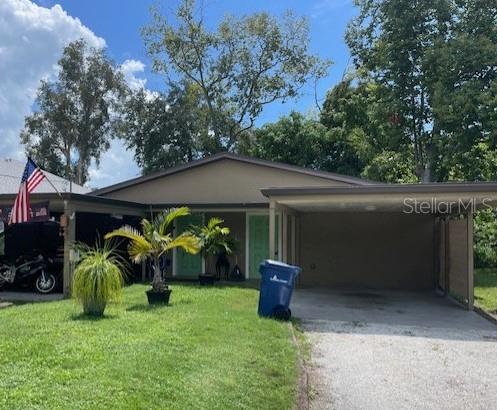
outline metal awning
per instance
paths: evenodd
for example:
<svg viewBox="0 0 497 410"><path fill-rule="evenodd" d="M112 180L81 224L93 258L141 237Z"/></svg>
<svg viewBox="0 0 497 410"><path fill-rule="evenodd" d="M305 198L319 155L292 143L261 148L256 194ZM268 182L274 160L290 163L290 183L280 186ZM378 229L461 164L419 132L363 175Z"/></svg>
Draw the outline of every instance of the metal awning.
<svg viewBox="0 0 497 410"><path fill-rule="evenodd" d="M497 182L475 182L473 183L442 183L420 184L380 184L360 186L340 187L291 187L267 188L260 190L270 201L278 205L285 206L299 212L325 212L329 211L342 212L390 212L450 214L455 213L463 213L480 209L497 207Z"/></svg>

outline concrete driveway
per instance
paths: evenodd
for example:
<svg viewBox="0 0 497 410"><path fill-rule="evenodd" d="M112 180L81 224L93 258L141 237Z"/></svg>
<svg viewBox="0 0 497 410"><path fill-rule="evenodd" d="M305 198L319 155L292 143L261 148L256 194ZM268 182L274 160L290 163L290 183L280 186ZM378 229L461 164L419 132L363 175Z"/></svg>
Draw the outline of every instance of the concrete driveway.
<svg viewBox="0 0 497 410"><path fill-rule="evenodd" d="M292 298L292 311L294 316L300 318L312 344L312 367L310 377L311 388L314 393L311 409L488 409L497 407L497 327L473 312L469 312L440 297L430 293L424 294L398 292L297 290Z"/></svg>

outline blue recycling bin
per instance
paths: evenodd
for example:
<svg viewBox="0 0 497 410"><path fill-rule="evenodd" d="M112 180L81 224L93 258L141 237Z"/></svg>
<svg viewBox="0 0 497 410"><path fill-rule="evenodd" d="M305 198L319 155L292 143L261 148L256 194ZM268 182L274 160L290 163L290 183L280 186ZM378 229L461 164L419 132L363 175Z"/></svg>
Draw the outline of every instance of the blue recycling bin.
<svg viewBox="0 0 497 410"><path fill-rule="evenodd" d="M259 316L268 317L273 317L287 320L291 317L291 312L289 306L296 278L302 269L299 267L272 260L265 260L260 266L259 270L261 275L260 293L258 309Z"/></svg>

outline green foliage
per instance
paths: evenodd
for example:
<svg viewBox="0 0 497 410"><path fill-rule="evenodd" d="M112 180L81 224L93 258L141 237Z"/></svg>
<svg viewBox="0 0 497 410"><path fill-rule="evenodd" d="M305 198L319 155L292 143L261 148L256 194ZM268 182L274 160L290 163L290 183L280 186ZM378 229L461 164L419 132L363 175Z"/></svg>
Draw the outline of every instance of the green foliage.
<svg viewBox="0 0 497 410"><path fill-rule="evenodd" d="M298 373L297 351L286 323L259 318L257 312L258 291L250 288L217 286L210 288L179 284L174 287L177 291L172 308L152 307L144 303L143 296L146 286L136 285L125 287L121 303L109 305L104 319L96 320L81 316L74 304L67 300L20 305L0 310L0 375L0 409L160 409L212 409L279 410L295 408Z"/></svg>
<svg viewBox="0 0 497 410"><path fill-rule="evenodd" d="M143 30L144 39L149 53L153 59L153 66L156 71L164 74L169 82L184 81L194 84L201 90L202 104L207 107L208 128L211 134L211 152L235 149L240 135L251 128L265 106L275 101L284 101L298 96L303 86L311 80L323 77L330 63L309 53L309 32L307 20L288 13L279 19L262 12L241 17L225 16L215 30L209 30L204 20L202 7L197 8L194 0L183 0L176 11L174 19L169 19L155 10L152 23Z"/></svg>
<svg viewBox="0 0 497 410"><path fill-rule="evenodd" d="M219 218L214 217L209 219L208 223L203 226L191 226L191 233L199 239L201 252L206 256L216 256L222 254L231 254L233 251L233 241L230 235L230 229L222 225L224 221Z"/></svg>
<svg viewBox="0 0 497 410"><path fill-rule="evenodd" d="M159 291L165 288L161 275L159 259L162 255L176 248L179 248L190 254L197 254L200 250L199 238L189 232L185 232L177 236L173 235L173 224L176 219L190 214L190 210L186 207L181 207L165 210L157 215L151 220L145 218L141 220L142 232L130 226L124 226L105 235L105 239L109 239L117 237L129 239L128 252L130 256L135 263L140 263L150 258L154 261L154 273L152 285L154 290Z"/></svg>
<svg viewBox="0 0 497 410"><path fill-rule="evenodd" d="M112 124L110 112L118 96L123 92L125 88L123 78L106 56L104 50L89 49L82 39L69 44L64 50L62 58L58 62L59 74L56 82L43 80L37 94L35 103L36 111L25 119L25 127L21 135L21 142L26 145L26 151L42 168L81 184L87 182L89 165L93 159L98 165L101 154L109 148Z"/></svg>
<svg viewBox="0 0 497 410"><path fill-rule="evenodd" d="M202 102L201 89L190 81L183 84L172 84L168 93L149 95L142 89L130 95L122 106L117 128L119 136L124 139L129 149L133 150L135 154L135 159L145 174L161 169L176 166L199 158L205 155L216 152L216 148L209 133L206 107Z"/></svg>
<svg viewBox="0 0 497 410"><path fill-rule="evenodd" d="M477 0L438 0L433 2L404 0L356 0L360 13L349 26L346 38L360 76L381 86L384 91L376 102L388 108L395 119L404 141L394 150L403 153L409 151L409 158L413 158L413 171L421 181L460 179L470 180L495 178L494 154L496 146L496 101L497 28L495 21L497 3Z"/></svg>
<svg viewBox="0 0 497 410"><path fill-rule="evenodd" d="M366 178L375 181L394 183L413 183L417 182L417 177L413 173L413 169L412 162L400 153L391 151L384 151L374 157L364 169L361 175Z"/></svg>
<svg viewBox="0 0 497 410"><path fill-rule="evenodd" d="M259 158L282 162L310 168L320 168L324 162L326 139L326 128L318 122L310 118L306 118L301 114L297 112L292 112L289 116L281 117L277 122L267 124L258 129L249 137L244 138L241 148L242 153Z"/></svg>
<svg viewBox="0 0 497 410"><path fill-rule="evenodd" d="M406 148L402 133L391 110L383 101L383 97L386 92L385 88L371 80L366 81L350 76L335 86L328 92L320 114L320 121L328 130L328 144L325 149L328 158L322 168L350 175L363 175L371 178L374 174L374 180L392 182L392 172L389 172L390 166L378 166L382 161L382 157L387 158L391 155L383 155L384 151L405 152ZM369 165L374 171L364 169ZM389 175L382 175L384 169Z"/></svg>
<svg viewBox="0 0 497 410"><path fill-rule="evenodd" d="M474 259L475 267L480 268L497 267L497 212L493 210L488 209L486 210L478 211L474 217Z"/></svg>
<svg viewBox="0 0 497 410"><path fill-rule="evenodd" d="M83 305L85 313L89 314L102 315L106 305L111 301L115 301L119 299L124 282L125 268L125 263L124 259L115 253L115 248L106 243L101 247L92 247L82 244L78 244L75 248L79 253L80 259L74 271L72 287L72 295Z"/></svg>

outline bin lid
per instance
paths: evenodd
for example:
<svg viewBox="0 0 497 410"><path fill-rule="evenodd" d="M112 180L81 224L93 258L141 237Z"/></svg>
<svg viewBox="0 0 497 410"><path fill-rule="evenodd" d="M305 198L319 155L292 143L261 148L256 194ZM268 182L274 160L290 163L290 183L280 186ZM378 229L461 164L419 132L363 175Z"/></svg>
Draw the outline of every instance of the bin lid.
<svg viewBox="0 0 497 410"><path fill-rule="evenodd" d="M274 260L266 259L261 263L261 267L268 267L270 266L282 268L293 270L298 273L301 271L301 268L297 266L288 264L283 262Z"/></svg>

